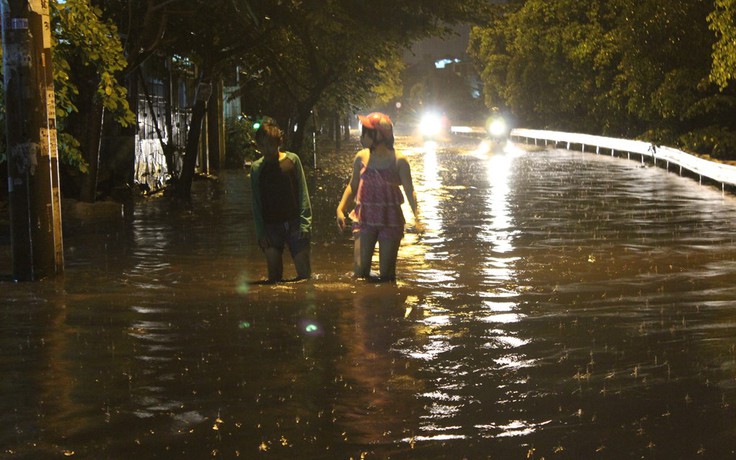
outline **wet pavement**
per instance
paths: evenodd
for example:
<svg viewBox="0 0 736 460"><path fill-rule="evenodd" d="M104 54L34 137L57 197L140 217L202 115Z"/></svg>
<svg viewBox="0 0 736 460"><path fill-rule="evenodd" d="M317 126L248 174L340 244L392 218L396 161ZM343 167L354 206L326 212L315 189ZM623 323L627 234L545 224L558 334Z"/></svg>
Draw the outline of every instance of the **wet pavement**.
<svg viewBox="0 0 736 460"><path fill-rule="evenodd" d="M272 285L253 283L265 276L265 263L254 242L246 172L230 170L217 181L195 182L192 209L175 208L165 199L148 199L127 209L127 218L119 225L75 227L65 232L66 271L63 277L32 283L3 283L0 331L0 457L21 459L180 458L294 458L305 459L414 458L450 459L509 458L732 458L736 449L736 242L736 198L661 169L628 160L561 150L474 152L471 141L427 149L407 137L398 143L410 159L427 232L407 235L400 249L397 285L368 283L352 279L351 240L335 229L334 210L348 176L351 153L321 155L308 177L314 208L313 281Z"/></svg>

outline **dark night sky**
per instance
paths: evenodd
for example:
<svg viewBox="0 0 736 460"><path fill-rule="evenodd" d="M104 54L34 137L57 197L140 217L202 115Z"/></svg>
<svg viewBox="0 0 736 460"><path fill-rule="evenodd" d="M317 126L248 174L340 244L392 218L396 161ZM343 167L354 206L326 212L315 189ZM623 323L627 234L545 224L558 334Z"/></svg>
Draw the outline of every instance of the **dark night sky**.
<svg viewBox="0 0 736 460"><path fill-rule="evenodd" d="M422 41L413 46L411 52L405 53L405 58L407 62L411 64L423 59L423 57L428 55L432 60L436 60L447 57L458 58L462 58L466 55L465 51L468 43L468 37L470 26L460 26L456 28L458 35L454 35L444 39L435 38Z"/></svg>

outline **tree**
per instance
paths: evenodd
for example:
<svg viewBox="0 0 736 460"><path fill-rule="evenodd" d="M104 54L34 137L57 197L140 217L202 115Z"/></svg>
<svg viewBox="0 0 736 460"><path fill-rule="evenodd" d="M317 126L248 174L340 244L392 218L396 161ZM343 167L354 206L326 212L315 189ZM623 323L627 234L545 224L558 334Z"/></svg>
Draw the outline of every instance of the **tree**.
<svg viewBox="0 0 736 460"><path fill-rule="evenodd" d="M101 10L90 5L87 0L67 0L62 2L52 1L52 16L57 39L54 49L57 95L57 118L59 126L62 130L60 148L67 164L75 165L83 174L79 196L84 201L95 201L102 129L105 110L110 112L114 120L124 126L134 123L135 118L128 105L126 88L120 84L117 75L125 68L126 64L116 26L101 19Z"/></svg>
<svg viewBox="0 0 736 460"><path fill-rule="evenodd" d="M490 27L475 27L471 33L470 52L480 70L487 106L509 107L517 119L531 125L543 127L553 124L557 129L594 130L606 129L607 123L601 118L591 115L616 111L604 96L610 89L612 61L615 57L615 51L610 44L609 30L606 26L612 19L612 14L605 6L605 2L591 1L558 0L550 2L534 1L503 6Z"/></svg>
<svg viewBox="0 0 736 460"><path fill-rule="evenodd" d="M213 88L218 84L223 72L231 67L231 63L258 43L262 16L258 16L247 0L107 0L100 2L108 13L126 34L125 46L129 63L126 70L136 89L140 81L138 67L153 56L164 56L188 62L195 71L195 98L190 102L191 118L188 128L182 171L169 170L173 175L171 184L175 197L188 201L196 166L203 120L206 114L207 102ZM173 156L172 145L164 143L161 137L164 151L170 163Z"/></svg>
<svg viewBox="0 0 736 460"><path fill-rule="evenodd" d="M207 102L212 93L214 87L222 77L224 71L232 67L237 59L246 54L259 43L260 21L247 2L222 1L218 7L208 0L199 0L187 4L188 8L170 13L171 29L184 32L177 35L168 48L171 54L186 56L194 62L198 70L197 83L181 173L174 184L175 197L186 201L190 200L191 187L195 172L202 126L207 108Z"/></svg>
<svg viewBox="0 0 736 460"><path fill-rule="evenodd" d="M275 117L293 127L290 148L297 152L301 150L305 127L312 111L322 101L332 99L339 100L342 107L366 101L374 88L379 88L387 70L399 75L400 69L381 66L396 62L395 56L414 41L431 36L449 33L449 24L482 18L487 10L487 1L442 2L431 4L417 0L399 2L384 0L370 1L327 1L279 2L267 13L269 33L242 65L248 76L246 90L269 87L271 97L267 109L282 112Z"/></svg>
<svg viewBox="0 0 736 460"><path fill-rule="evenodd" d="M734 91L720 91L708 81L711 48L714 40L707 28L708 2L704 0L679 0L665 4L654 0L588 0L581 2L566 0L530 0L505 11L489 28L479 28L473 31L471 51L480 66L488 94L502 100L530 125L628 137L639 137L713 155L726 155L735 145Z"/></svg>
<svg viewBox="0 0 736 460"><path fill-rule="evenodd" d="M710 75L710 80L718 85L721 89L725 89L731 81L736 78L736 0L715 0L715 8L708 16L709 26L711 30L715 31L717 39L713 46L713 62Z"/></svg>

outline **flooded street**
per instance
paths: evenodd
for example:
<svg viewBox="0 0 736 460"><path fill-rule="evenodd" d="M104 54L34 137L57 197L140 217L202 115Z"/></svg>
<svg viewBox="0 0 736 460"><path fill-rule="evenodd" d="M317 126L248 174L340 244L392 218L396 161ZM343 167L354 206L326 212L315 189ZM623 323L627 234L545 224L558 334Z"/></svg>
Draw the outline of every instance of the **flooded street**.
<svg viewBox="0 0 736 460"><path fill-rule="evenodd" d="M396 285L366 283L352 279L352 240L336 231L335 208L348 178L352 153L320 155L317 170L307 169L315 217L312 253L313 280L272 286L252 283L266 276L265 261L255 243L247 172L229 170L216 181L195 182L192 210L182 210L159 198L134 204L122 225L65 231L66 272L60 279L21 284L1 283L0 456L13 459L147 459L178 458L369 459L734 458L736 443L736 198L658 168L608 156L559 150L476 153L472 142L426 149L408 137L397 145L409 157L426 230L425 235L407 234L400 249ZM295 275L287 255L285 277Z"/></svg>

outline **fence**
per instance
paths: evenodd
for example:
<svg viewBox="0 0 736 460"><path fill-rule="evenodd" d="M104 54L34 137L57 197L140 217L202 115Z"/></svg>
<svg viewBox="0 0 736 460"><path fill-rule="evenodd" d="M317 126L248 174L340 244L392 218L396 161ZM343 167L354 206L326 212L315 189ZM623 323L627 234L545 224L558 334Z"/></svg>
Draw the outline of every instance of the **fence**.
<svg viewBox="0 0 736 460"><path fill-rule="evenodd" d="M653 144L648 142L629 140L582 134L540 130L524 129L513 129L510 134L512 140L539 145L543 141L545 146L551 143L556 146L562 145L569 150L593 151L597 154L609 154L613 156L625 156L631 160L632 155L641 162L650 161L657 166L664 167L668 172L672 169L678 171L680 175L690 175L697 179L701 185L706 180L720 185L723 192L727 187L732 191L736 191L736 166L706 160L673 148Z"/></svg>

